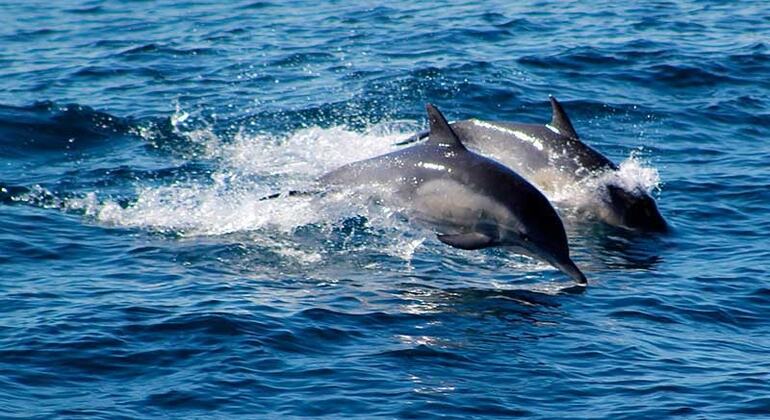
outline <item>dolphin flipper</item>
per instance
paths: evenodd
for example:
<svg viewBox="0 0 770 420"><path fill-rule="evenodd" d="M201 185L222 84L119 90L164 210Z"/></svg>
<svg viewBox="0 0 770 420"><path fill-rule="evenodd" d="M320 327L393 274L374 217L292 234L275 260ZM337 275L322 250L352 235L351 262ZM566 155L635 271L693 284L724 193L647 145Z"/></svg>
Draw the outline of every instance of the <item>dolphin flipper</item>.
<svg viewBox="0 0 770 420"><path fill-rule="evenodd" d="M493 242L492 238L482 233L476 232L471 232L471 233L451 235L437 235L437 237L441 242L454 247L466 250L474 250L492 246Z"/></svg>

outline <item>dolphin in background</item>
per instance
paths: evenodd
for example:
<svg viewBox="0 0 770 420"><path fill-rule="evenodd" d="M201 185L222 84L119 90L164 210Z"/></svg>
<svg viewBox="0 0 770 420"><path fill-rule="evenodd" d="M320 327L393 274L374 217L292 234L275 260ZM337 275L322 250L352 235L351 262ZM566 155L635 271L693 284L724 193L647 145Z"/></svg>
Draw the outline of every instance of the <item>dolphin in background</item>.
<svg viewBox="0 0 770 420"><path fill-rule="evenodd" d="M591 180L620 169L612 161L585 143L581 141L561 104L551 95L550 100L553 113L551 122L545 125L487 121L476 119L458 121L451 124L452 129L471 150L499 161L524 177L542 190L549 191ZM585 209L608 224L635 230L654 232L665 232L668 226L658 209L655 201L648 192L640 188L628 187L610 182L598 182L588 187L595 190L590 204ZM416 142L431 135L430 131L423 131L399 143L403 145Z"/></svg>
<svg viewBox="0 0 770 420"><path fill-rule="evenodd" d="M329 190L367 187L382 202L405 209L408 216L435 229L439 240L451 246L468 250L499 246L510 248L515 252L546 261L582 285L588 284L586 278L570 257L568 242L562 221L546 197L530 183L510 169L492 160L469 151L438 109L429 104L427 108L430 125L428 141L384 155L345 165L321 177L318 181Z"/></svg>

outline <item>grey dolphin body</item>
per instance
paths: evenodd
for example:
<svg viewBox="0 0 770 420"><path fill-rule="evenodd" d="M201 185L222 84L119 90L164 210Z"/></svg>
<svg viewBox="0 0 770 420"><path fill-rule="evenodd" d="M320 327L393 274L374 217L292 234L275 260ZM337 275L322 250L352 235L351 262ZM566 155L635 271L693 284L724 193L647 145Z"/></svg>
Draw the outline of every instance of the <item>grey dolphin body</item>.
<svg viewBox="0 0 770 420"><path fill-rule="evenodd" d="M467 147L483 155L494 158L512 169L543 190L549 190L557 186L575 184L588 178L612 171L617 171L618 167L606 157L580 140L564 110L555 98L550 97L553 113L552 122L544 125L486 121L475 119L454 122L450 125ZM653 198L645 191L638 189L630 190L618 185L609 184L596 186L607 190L596 192L597 197L589 208L595 215L609 224L637 230L652 231L665 231L667 226ZM408 144L429 136L430 132L424 131L400 143Z"/></svg>
<svg viewBox="0 0 770 420"><path fill-rule="evenodd" d="M546 261L584 286L587 279L570 258L567 237L561 220L547 199L527 181L505 166L467 150L439 111L431 105L427 106L430 123L430 140L395 152L346 165L321 177L319 181L330 188L371 185L388 187L383 199L407 209L409 215L429 224L439 232L438 239L447 244L462 249L478 249L495 246L507 246L517 252Z"/></svg>

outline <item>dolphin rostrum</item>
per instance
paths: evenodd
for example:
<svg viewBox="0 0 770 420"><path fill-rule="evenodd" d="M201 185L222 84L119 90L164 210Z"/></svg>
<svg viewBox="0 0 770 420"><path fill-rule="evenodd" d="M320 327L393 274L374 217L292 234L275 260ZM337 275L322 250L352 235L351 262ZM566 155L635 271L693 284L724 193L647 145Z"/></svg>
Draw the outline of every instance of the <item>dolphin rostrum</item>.
<svg viewBox="0 0 770 420"><path fill-rule="evenodd" d="M606 157L579 139L578 135L560 103L552 95L550 99L553 113L551 122L545 125L487 121L475 119L457 121L450 125L466 146L476 152L497 160L517 172L542 190L551 191L567 185L574 185L618 170L618 166ZM595 197L587 208L600 219L610 224L636 230L661 232L667 230L667 224L660 213L654 200L647 191L637 187L629 187L610 182L604 183L589 184ZM431 135L429 131L423 131L398 144L409 144Z"/></svg>
<svg viewBox="0 0 770 420"><path fill-rule="evenodd" d="M527 181L507 167L468 150L437 108L429 104L427 108L430 123L429 140L388 154L345 165L321 177L318 181L329 188L364 186L386 187L387 191L382 198L404 209L409 216L434 228L440 241L457 248L472 250L496 246L509 247L515 252L546 261L582 285L587 283L586 277L570 258L567 236L561 220L545 196Z"/></svg>

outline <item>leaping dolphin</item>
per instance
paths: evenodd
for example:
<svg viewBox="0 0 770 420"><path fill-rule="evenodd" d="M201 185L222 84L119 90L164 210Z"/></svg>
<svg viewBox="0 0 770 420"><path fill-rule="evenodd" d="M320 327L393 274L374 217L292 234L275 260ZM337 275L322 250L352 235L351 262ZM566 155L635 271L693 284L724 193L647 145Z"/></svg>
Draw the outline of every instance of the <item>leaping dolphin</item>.
<svg viewBox="0 0 770 420"><path fill-rule="evenodd" d="M526 180L505 166L468 150L437 108L427 104L430 128L428 141L392 153L345 165L321 177L318 181L328 188L349 188L353 186L386 186L387 192L380 198L405 209L409 215L435 228L440 241L457 248L472 250L496 246L509 247L515 252L546 261L569 276L581 285L587 284L586 278L570 257L567 237L561 220L545 196Z"/></svg>
<svg viewBox="0 0 770 420"><path fill-rule="evenodd" d="M565 185L576 184L587 179L618 170L618 166L606 157L585 143L581 141L561 104L552 95L550 99L553 114L551 123L543 125L488 121L474 119L458 121L451 124L453 130L471 150L499 161L524 177L542 190L548 191ZM594 202L589 208L596 216L609 224L636 230L659 232L667 230L667 224L659 211L655 201L646 191L638 188L631 189L620 185L597 183ZM412 143L431 135L427 130L399 143L400 145Z"/></svg>

